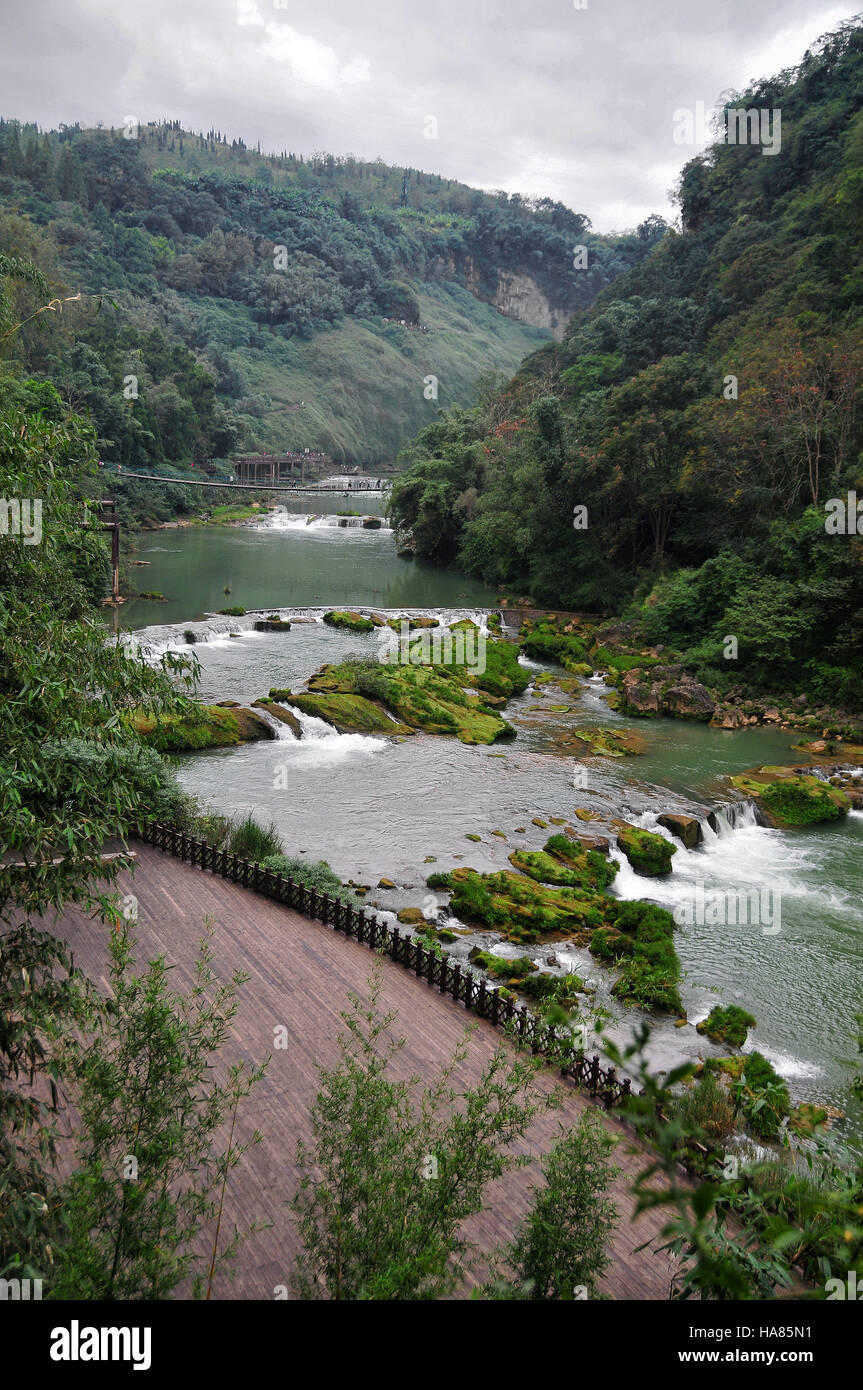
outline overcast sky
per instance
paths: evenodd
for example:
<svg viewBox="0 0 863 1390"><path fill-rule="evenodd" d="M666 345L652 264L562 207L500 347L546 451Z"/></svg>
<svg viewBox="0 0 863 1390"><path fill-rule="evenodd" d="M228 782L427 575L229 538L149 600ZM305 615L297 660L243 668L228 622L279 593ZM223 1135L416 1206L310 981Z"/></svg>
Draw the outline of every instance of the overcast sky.
<svg viewBox="0 0 863 1390"><path fill-rule="evenodd" d="M49 127L67 123L119 125L126 119L178 118L189 128L215 127L268 149L325 150L435 171L477 186L556 198L590 217L597 231L632 227L652 211L671 216L668 193L683 162L696 151L673 143L673 111L703 102L709 110L721 94L797 62L808 44L862 7L817 0L1 0L3 40L0 55L0 113Z"/></svg>

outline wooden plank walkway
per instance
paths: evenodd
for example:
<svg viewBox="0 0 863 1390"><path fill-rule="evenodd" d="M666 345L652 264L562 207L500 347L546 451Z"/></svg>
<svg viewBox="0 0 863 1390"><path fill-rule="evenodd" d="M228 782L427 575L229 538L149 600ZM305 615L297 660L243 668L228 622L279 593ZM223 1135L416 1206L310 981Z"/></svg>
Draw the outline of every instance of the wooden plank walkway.
<svg viewBox="0 0 863 1390"><path fill-rule="evenodd" d="M234 1261L234 1275L220 1275L213 1293L217 1298L272 1299L275 1286L288 1283L298 1242L286 1202L296 1188L295 1148L298 1138L310 1139L308 1112L318 1088L316 1063L331 1064L338 1058L336 1041L349 990L364 996L374 957L367 947L285 908L141 843L134 872L121 875L118 893L133 892L138 900L138 965L161 953L175 966L175 984L187 987L193 980L196 950L207 916L214 920L214 970L223 979L239 967L252 977L240 992L240 1007L232 1025L232 1060L243 1057L253 1064L272 1054L267 1075L239 1110L242 1139L257 1127L265 1138L246 1155L230 1180L224 1220L228 1229L268 1220L272 1227L249 1238ZM407 1040L393 1065L394 1074L432 1079L449 1060L468 1023L476 1024L465 1061L454 1074L455 1087L477 1080L501 1036L491 1024L468 1015L462 1007L395 963L383 961L381 1007L399 1012L393 1031ZM612 1299L667 1299L673 1267L667 1256L652 1250L634 1253L637 1246L656 1237L663 1219L652 1211L633 1222L628 1180L644 1166L646 1157L617 1119L601 1117L620 1142L614 1159L623 1171L613 1193L621 1215L605 1290ZM468 1222L464 1231L484 1252L510 1240L529 1203L529 1188L539 1175L534 1165L505 1175L488 1188L485 1210ZM69 909L57 921L45 924L70 943L77 965L105 988L107 925ZM568 1088L564 1106L537 1119L519 1149L534 1156L548 1151L563 1124L573 1123L586 1106L598 1109L589 1099ZM273 1051L274 1028L282 1023L288 1029L289 1049ZM546 1090L557 1082L551 1071L544 1071L538 1083Z"/></svg>

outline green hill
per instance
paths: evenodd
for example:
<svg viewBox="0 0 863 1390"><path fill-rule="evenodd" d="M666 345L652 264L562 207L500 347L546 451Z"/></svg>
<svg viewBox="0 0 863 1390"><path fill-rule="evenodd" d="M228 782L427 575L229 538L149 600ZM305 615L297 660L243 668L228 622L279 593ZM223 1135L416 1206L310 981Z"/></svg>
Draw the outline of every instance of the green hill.
<svg viewBox="0 0 863 1390"><path fill-rule="evenodd" d="M684 652L689 665L721 689L742 676L750 687L804 691L812 701L862 706L863 545L852 524L836 535L826 528L830 516L855 488L863 498L863 270L863 28L858 21L844 25L805 54L798 68L756 84L729 105L781 115L781 150L766 155L759 144L718 142L686 165L679 185L682 231L670 233L637 265L573 318L562 343L545 345L529 358L506 389L473 413L454 411L423 432L404 454L409 471L396 483L391 515L424 558L450 564L548 604L635 615L647 639ZM728 636L737 638L737 656L725 654Z"/></svg>
<svg viewBox="0 0 863 1390"><path fill-rule="evenodd" d="M0 125L0 252L30 256L58 286L102 298L98 316L91 297L63 309L73 344L54 358L31 341L28 360L53 380L72 405L92 411L104 459L132 467L228 456L233 450L321 448L342 462L391 462L404 441L445 406L472 401L481 374L510 371L541 342L562 336L569 317L644 255L665 229L657 218L627 237L595 237L586 217L551 201L486 194L434 174L332 156L263 155L214 132L193 135L172 122L111 131L65 126L53 133L5 119ZM135 377L137 397L122 394L129 377Z"/></svg>

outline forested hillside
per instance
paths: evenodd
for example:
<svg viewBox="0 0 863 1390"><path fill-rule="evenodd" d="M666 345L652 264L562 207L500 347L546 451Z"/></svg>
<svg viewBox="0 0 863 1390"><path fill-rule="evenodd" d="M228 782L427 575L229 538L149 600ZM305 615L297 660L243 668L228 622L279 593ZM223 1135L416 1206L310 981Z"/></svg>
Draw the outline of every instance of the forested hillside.
<svg viewBox="0 0 863 1390"><path fill-rule="evenodd" d="M679 186L681 226L570 323L564 343L546 345L528 359L512 382L473 412L452 411L421 433L404 456L410 470L395 488L391 513L420 556L450 563L544 603L637 615L647 639L683 651L690 666L720 689L740 677L761 688L804 691L810 698L859 708L863 697L863 545L857 535L828 533L829 502L863 486L860 391L863 374L863 27L848 23L807 52L798 68L756 85L730 105L782 112L780 153L766 158L758 145L717 143L686 165ZM738 656L725 656L728 636L737 638Z"/></svg>
<svg viewBox="0 0 863 1390"><path fill-rule="evenodd" d="M624 238L594 237L587 218L553 202L485 194L436 175L332 156L263 155L214 131L193 136L173 122L108 131L67 126L50 133L8 119L0 122L0 252L30 259L45 270L55 294L85 296L64 308L69 348L54 357L31 338L28 358L74 408L92 411L103 458L130 466L173 463L245 449L320 448L345 461L391 462L402 442L448 404L471 401L482 372L511 372L526 353L563 328L574 309L588 307L600 289L641 259L666 228L657 218Z"/></svg>

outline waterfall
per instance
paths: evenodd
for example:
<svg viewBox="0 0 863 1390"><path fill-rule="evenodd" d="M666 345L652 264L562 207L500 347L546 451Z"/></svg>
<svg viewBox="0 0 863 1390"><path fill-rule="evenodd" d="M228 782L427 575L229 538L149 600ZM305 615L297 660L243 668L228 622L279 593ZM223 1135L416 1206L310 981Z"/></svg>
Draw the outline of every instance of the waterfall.
<svg viewBox="0 0 863 1390"><path fill-rule="evenodd" d="M261 518L259 522L249 529L276 531L292 531L296 530L327 531L340 529L359 530L374 534L392 534L392 529L386 523L386 519L374 513L365 513L355 516L340 516L335 513L299 513L283 511L278 511ZM376 523L373 525L363 525L367 521Z"/></svg>
<svg viewBox="0 0 863 1390"><path fill-rule="evenodd" d="M756 803L751 799L721 803L710 812L707 817L700 820L705 841L711 841L730 834L739 829L763 824Z"/></svg>
<svg viewBox="0 0 863 1390"><path fill-rule="evenodd" d="M264 705L255 705L254 707L248 706L254 714L258 715L275 733L276 740L283 741L297 742L297 738L290 726L271 713ZM298 716L299 711L294 711Z"/></svg>

